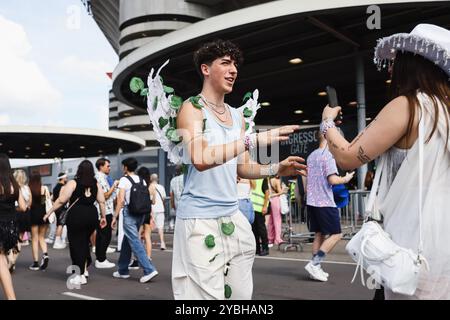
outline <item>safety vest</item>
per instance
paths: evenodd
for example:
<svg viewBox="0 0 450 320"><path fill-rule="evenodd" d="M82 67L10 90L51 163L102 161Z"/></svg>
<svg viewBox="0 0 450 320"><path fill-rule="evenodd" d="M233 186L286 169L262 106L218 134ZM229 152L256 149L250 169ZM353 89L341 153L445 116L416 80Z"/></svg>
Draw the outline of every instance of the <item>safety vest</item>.
<svg viewBox="0 0 450 320"><path fill-rule="evenodd" d="M295 193L296 182L292 182L290 185L290 189L291 201L295 201L296 196Z"/></svg>
<svg viewBox="0 0 450 320"><path fill-rule="evenodd" d="M256 184L256 188L252 190L251 200L253 204L254 210L254 211L262 213L262 207L263 209L265 195L262 191L262 184L264 179L257 179L259 180L254 180Z"/></svg>

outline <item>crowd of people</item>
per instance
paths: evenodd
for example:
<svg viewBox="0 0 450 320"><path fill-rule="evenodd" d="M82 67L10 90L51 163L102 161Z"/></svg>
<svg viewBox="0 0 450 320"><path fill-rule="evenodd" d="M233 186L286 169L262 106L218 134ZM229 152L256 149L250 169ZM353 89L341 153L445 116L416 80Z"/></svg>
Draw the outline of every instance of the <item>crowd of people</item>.
<svg viewBox="0 0 450 320"><path fill-rule="evenodd" d="M148 169L144 167L137 169L137 161L133 158L126 159L122 162L124 175L120 180L113 181L110 177L110 160L100 157L95 164L96 170L91 162L87 160L82 161L73 180L68 180L67 173L60 173L52 193L42 183L41 176L37 173L31 173L29 180L26 173L23 169L12 170L7 155L0 154L0 169L3 178L0 199L0 262L2 269L0 279L7 299L15 299L10 273L14 272L17 259L23 245L28 245L27 235L30 234L33 261L28 270L46 270L49 264L48 243L53 243L53 249L65 249L68 243L72 265L77 267L76 275L68 280L74 285L86 285L89 277L88 267L92 264L91 251L95 254L95 269L112 269L117 265L107 259L107 253L116 251L110 245L120 215L122 214L124 238L118 250L120 254L117 271L111 275L117 278L129 278L128 270L142 268L144 273L140 279L140 283L146 283L158 274L151 261L152 241L151 232L157 227L160 239L160 249L165 250L164 236L165 188L158 184L158 178L156 174L151 175ZM148 191L149 208L145 214L134 216L129 214L130 196L132 185L130 178L136 183L142 183ZM177 174L171 183L171 210L175 211L182 191L183 179L180 168L177 168ZM12 193L6 194L3 190L10 189ZM49 230L49 225L54 225L53 231ZM39 260L39 249L43 252ZM156 199L159 191L159 204ZM132 252L136 260L131 259Z"/></svg>
<svg viewBox="0 0 450 320"><path fill-rule="evenodd" d="M175 299L251 299L253 291L252 269L255 255L269 255L269 247L283 243L281 228L282 197L288 192L279 177L298 177L305 195L309 230L315 234L311 260L304 266L312 279L325 282L330 275L322 269L321 263L341 238L339 211L333 197L333 186L348 183L354 175L353 170L380 157L384 158L383 174L377 199L386 232L403 248L415 249L423 232L423 254L430 268L421 270L419 283L413 296L400 295L385 287L386 298L450 298L450 255L447 247L450 218L446 211L446 201L450 187L449 119L450 115L450 62L449 31L433 25L419 25L409 34L400 34L382 39L376 47L375 60L381 65L387 63L391 76L392 99L364 131L349 143L336 127L341 123L342 108L326 106L323 110L318 149L309 155L307 160L294 156L265 165L257 163L250 156L257 146L264 147L287 139L300 126L292 125L257 133L245 134L245 120L242 114L224 102L224 96L232 91L242 59L242 53L233 42L218 40L204 44L194 54L195 67L204 82L197 100L187 99L178 112L177 127L181 133L185 173L171 183L171 209L176 212L176 221L169 224L174 227L172 275L172 288ZM91 161L81 161L74 179L66 182L64 175L59 176L61 187L53 191L53 203L48 189L43 186L39 174L31 174L28 185L23 171L12 172L7 155L0 154L0 279L8 299L15 299L7 256L12 251L15 258L26 233L31 231L33 261L30 270L46 270L50 260L45 239L49 219L56 213L57 224L55 246L61 247L63 231L62 224L66 225L72 264L79 268L79 274L70 280L75 284L86 284L89 276L87 269L91 263L90 246L92 234L96 232L96 268L108 268L116 266L105 258L112 232L122 220L123 236L117 270L112 276L122 279L129 278L134 257L144 272L139 282L148 282L158 274L151 257L151 230L156 227L162 249L166 248L164 237L164 201L166 194L157 177L144 168L138 169L137 159L129 158L122 162L124 176L112 183L108 178L109 160L100 158L96 163L97 174ZM426 129L426 140L418 142L419 124ZM419 206L424 215L419 218L416 212ZM338 168L349 171L340 177ZM419 171L424 173L424 182L419 179ZM423 147L423 159L419 157L419 149ZM418 198L417 189L425 191ZM373 184L369 176L367 184ZM39 263L39 248L42 253Z"/></svg>

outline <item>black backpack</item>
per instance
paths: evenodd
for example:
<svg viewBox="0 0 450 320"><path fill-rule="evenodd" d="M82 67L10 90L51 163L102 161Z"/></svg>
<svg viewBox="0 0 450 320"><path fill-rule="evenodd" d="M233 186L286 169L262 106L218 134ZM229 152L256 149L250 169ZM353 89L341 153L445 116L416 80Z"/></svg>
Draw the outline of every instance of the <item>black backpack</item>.
<svg viewBox="0 0 450 320"><path fill-rule="evenodd" d="M151 212L151 203L150 194L148 188L148 186L144 185L143 181L141 177L139 177L139 182L137 183L129 176L124 176L131 182L132 186L130 190L130 201L128 205L128 210L130 214L137 216L148 214Z"/></svg>

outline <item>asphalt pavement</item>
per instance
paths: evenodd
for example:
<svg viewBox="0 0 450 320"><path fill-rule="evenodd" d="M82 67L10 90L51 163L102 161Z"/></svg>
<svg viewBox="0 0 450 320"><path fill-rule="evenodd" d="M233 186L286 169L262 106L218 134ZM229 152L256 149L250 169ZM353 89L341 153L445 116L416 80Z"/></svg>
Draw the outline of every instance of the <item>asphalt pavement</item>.
<svg viewBox="0 0 450 320"><path fill-rule="evenodd" d="M145 284L139 283L139 279L142 274L142 270L130 270L130 279L114 279L111 274L117 269L97 269L92 265L89 269L90 276L87 285L83 285L80 289L69 289L66 283L67 279L66 269L70 264L69 249L55 250L50 247L49 251L50 261L48 269L44 271L32 271L27 268L31 263L31 246L24 246L13 274L13 282L17 298L25 300L63 300L78 299L135 300L169 300L173 299L171 288L171 262L172 258L171 243L171 235L167 235L168 250L160 251L156 243L153 253L153 261L159 272L158 276L150 282ZM355 269L355 265L344 251L346 241L341 241L323 264L323 269L330 274L328 282L321 282L310 280L304 268L311 254L311 244L303 244L303 251L289 250L285 252L276 247L271 248L270 256L256 258L253 269L254 283L254 290L253 299L260 300L271 300L286 299L293 300L370 300L375 292L361 285L359 275L354 284L350 283ZM108 254L108 259L116 264L119 252ZM0 292L0 299L4 299L3 292Z"/></svg>

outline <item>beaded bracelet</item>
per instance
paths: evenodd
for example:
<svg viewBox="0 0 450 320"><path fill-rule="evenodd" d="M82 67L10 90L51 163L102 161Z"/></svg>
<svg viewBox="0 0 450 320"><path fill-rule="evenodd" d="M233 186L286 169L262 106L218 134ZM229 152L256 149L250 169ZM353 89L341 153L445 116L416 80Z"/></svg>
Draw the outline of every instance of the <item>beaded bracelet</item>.
<svg viewBox="0 0 450 320"><path fill-rule="evenodd" d="M327 131L331 128L335 128L336 127L334 121L330 119L326 119L322 121L320 125L320 131L323 136L326 137L326 135Z"/></svg>
<svg viewBox="0 0 450 320"><path fill-rule="evenodd" d="M245 150L248 151L253 149L256 148L257 142L256 144L257 139L257 135L256 133L252 133L244 136L244 142Z"/></svg>

